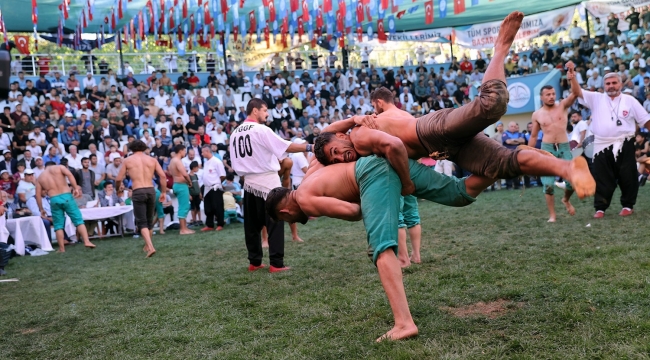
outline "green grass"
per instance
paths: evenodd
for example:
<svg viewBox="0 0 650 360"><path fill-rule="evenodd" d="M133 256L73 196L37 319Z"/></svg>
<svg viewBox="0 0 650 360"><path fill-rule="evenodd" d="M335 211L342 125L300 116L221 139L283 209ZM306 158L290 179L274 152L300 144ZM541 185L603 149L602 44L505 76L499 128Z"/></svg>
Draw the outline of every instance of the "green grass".
<svg viewBox="0 0 650 360"><path fill-rule="evenodd" d="M407 341L375 344L374 340L392 327L392 316L375 269L366 256L366 240L362 224L322 218L299 228L305 244L286 243L286 261L293 271L271 275L266 270L248 274L242 224L229 226L221 233L180 237L176 234L154 237L158 254L145 260L141 241L129 238L98 241L96 251L71 246L67 253L34 258L13 258L6 271L21 282L0 284L0 359L154 359L499 359L503 358L604 359L650 358L650 247L646 227L650 206L648 187L640 191L636 214L629 218L618 218L619 205L612 206L605 219L594 222L591 202L574 201L579 214L572 218L560 211L557 224L548 224L542 191L535 187L524 192L506 191L485 194L471 207L456 209L420 202L423 225L423 263L404 270L407 295L420 335ZM494 319L484 317L458 318L441 309L501 299L524 303L521 308Z"/></svg>

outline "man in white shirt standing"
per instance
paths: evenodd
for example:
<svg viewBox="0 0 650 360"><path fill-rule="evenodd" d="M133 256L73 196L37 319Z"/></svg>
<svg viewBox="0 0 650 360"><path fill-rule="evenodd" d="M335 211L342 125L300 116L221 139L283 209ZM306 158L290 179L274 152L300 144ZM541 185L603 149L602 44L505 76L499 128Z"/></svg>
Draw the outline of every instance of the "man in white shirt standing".
<svg viewBox="0 0 650 360"><path fill-rule="evenodd" d="M68 161L68 166L73 168L76 170L78 170L82 168L82 166L81 162L82 156L79 155L77 151L77 146L73 145L69 145L69 154L64 157L69 160Z"/></svg>
<svg viewBox="0 0 650 360"><path fill-rule="evenodd" d="M573 25L573 26L569 31L569 37L574 41L578 41L582 38L580 37L586 34L585 30L578 26L578 22L574 20Z"/></svg>
<svg viewBox="0 0 650 360"><path fill-rule="evenodd" d="M634 145L636 126L643 127L650 130L650 116L634 97L626 94L621 94L622 80L618 73L613 72L606 74L603 78L605 93L582 90L575 79L571 80L572 91L579 93L579 102L591 109L592 117L590 128L595 137L594 143L593 172L596 183L596 190L594 205L596 212L593 218L603 218L606 210L611 203L612 197L617 185L621 188L621 203L623 208L618 215L625 216L632 215L638 192L639 187Z"/></svg>
<svg viewBox="0 0 650 360"><path fill-rule="evenodd" d="M288 153L311 151L311 144L305 144L298 145L282 139L265 125L268 114L267 104L262 99L252 99L247 106L246 112L248 116L244 122L236 128L231 137L230 150L233 169L241 176L245 176L244 194L244 223L246 244L248 251L249 271L254 271L266 267L262 263L263 253L261 237L261 229L266 225L268 234L270 266L270 272L277 272L290 269L284 265L284 222L273 222L265 209L265 201L268 194L271 190L282 185L278 173L280 169L280 160Z"/></svg>
<svg viewBox="0 0 650 360"><path fill-rule="evenodd" d="M204 210L206 216L205 227L200 231L208 231L215 230L214 218L217 218L216 231L222 230L224 225L224 207L222 182L225 180L226 174L225 168L221 160L220 160L212 154L210 145L204 145L202 148L202 155L205 161L203 169L202 180L204 188L203 192Z"/></svg>

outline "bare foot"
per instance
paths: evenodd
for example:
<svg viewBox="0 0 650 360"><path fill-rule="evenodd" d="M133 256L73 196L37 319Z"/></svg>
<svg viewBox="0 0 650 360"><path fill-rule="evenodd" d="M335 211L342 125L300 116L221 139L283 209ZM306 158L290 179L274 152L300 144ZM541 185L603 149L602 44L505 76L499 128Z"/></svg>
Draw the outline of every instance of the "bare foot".
<svg viewBox="0 0 650 360"><path fill-rule="evenodd" d="M151 250L147 252L146 258L152 257L156 252L156 250L155 249L151 249Z"/></svg>
<svg viewBox="0 0 650 360"><path fill-rule="evenodd" d="M189 230L184 230L180 231L180 235L184 235L193 234L196 232L193 230L187 229Z"/></svg>
<svg viewBox="0 0 650 360"><path fill-rule="evenodd" d="M571 168L567 179L571 184L576 193L580 199L584 199L586 197L594 195L596 190L596 184L594 179L589 170L588 165L584 157L580 156L572 160L570 164Z"/></svg>
<svg viewBox="0 0 650 360"><path fill-rule="evenodd" d="M96 247L97 246L90 242L87 243L85 243L84 246L88 248L91 248L92 249Z"/></svg>
<svg viewBox="0 0 650 360"><path fill-rule="evenodd" d="M263 240L262 243L262 248L269 248L269 246L268 241Z"/></svg>
<svg viewBox="0 0 650 360"><path fill-rule="evenodd" d="M399 259L401 269L402 268L408 268L411 264L410 259L408 258L405 259L407 260Z"/></svg>
<svg viewBox="0 0 650 360"><path fill-rule="evenodd" d="M548 221L546 221L550 223L554 223L556 222L556 218L554 217L550 217Z"/></svg>
<svg viewBox="0 0 650 360"><path fill-rule="evenodd" d="M65 251L65 249L60 249L55 252L59 253L64 253Z"/></svg>
<svg viewBox="0 0 650 360"><path fill-rule="evenodd" d="M294 237L292 240L292 241L300 243L305 242L299 237Z"/></svg>
<svg viewBox="0 0 650 360"><path fill-rule="evenodd" d="M575 215L576 211L575 209L568 199L562 198L561 202L565 205L566 208L568 213L572 216Z"/></svg>
<svg viewBox="0 0 650 360"><path fill-rule="evenodd" d="M507 53L509 50L521 25L524 15L523 13L518 11L514 11L507 16L502 22L499 31L497 39L495 43L495 52L503 52Z"/></svg>
<svg viewBox="0 0 650 360"><path fill-rule="evenodd" d="M164 235L166 233L162 230L160 230L159 233L160 235Z"/></svg>
<svg viewBox="0 0 650 360"><path fill-rule="evenodd" d="M418 328L414 323L406 327L394 327L389 331L377 339L376 341L379 342L387 340L399 340L404 339L418 335Z"/></svg>
<svg viewBox="0 0 650 360"><path fill-rule="evenodd" d="M412 263L419 264L421 263L421 259L420 256L411 255L410 260Z"/></svg>

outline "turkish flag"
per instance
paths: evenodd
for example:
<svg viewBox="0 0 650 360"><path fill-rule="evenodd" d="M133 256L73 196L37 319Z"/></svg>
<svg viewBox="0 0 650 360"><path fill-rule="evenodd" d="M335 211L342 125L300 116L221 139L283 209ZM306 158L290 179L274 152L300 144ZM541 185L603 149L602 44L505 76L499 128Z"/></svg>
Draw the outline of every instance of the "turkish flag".
<svg viewBox="0 0 650 360"><path fill-rule="evenodd" d="M276 13L274 4L274 0L268 0L269 19L270 22L274 22L276 17Z"/></svg>
<svg viewBox="0 0 650 360"><path fill-rule="evenodd" d="M344 31L344 17L341 13L341 9L338 9L336 13L336 21L337 31L342 32Z"/></svg>
<svg viewBox="0 0 650 360"><path fill-rule="evenodd" d="M209 24L212 23L211 13L209 7L208 3L206 2L204 5L204 20L205 24Z"/></svg>
<svg viewBox="0 0 650 360"><path fill-rule="evenodd" d="M123 18L123 12L122 5L122 1L118 0L118 18L121 19Z"/></svg>
<svg viewBox="0 0 650 360"><path fill-rule="evenodd" d="M296 12L298 10L299 6L299 0L290 0L290 8L291 12Z"/></svg>
<svg viewBox="0 0 650 360"><path fill-rule="evenodd" d="M360 23L364 21L364 11L363 4L360 2L358 2L356 8L356 10L357 22Z"/></svg>
<svg viewBox="0 0 650 360"><path fill-rule="evenodd" d="M14 35L14 41L19 52L26 55L30 54L29 47L29 37L27 36L18 35Z"/></svg>
<svg viewBox="0 0 650 360"><path fill-rule="evenodd" d="M302 18L303 22L308 22L309 20L309 10L307 0L303 0L302 5Z"/></svg>
<svg viewBox="0 0 650 360"><path fill-rule="evenodd" d="M225 15L226 17L229 9L228 4L228 0L221 0L221 9L224 16L224 22L225 20Z"/></svg>
<svg viewBox="0 0 650 360"><path fill-rule="evenodd" d="M403 11L399 11L396 15L396 18L399 19L400 19L406 14L406 10L401 10Z"/></svg>
<svg viewBox="0 0 650 360"><path fill-rule="evenodd" d="M244 6L245 0L240 0L240 8L243 8Z"/></svg>
<svg viewBox="0 0 650 360"><path fill-rule="evenodd" d="M188 5L187 0L183 0L182 9L182 17L185 18L187 17L188 13Z"/></svg>
<svg viewBox="0 0 650 360"><path fill-rule="evenodd" d="M387 9L389 4L389 1L387 0L381 0L380 7L383 10Z"/></svg>
<svg viewBox="0 0 650 360"><path fill-rule="evenodd" d="M387 39L384 29L383 19L378 19L377 22L377 27L378 39L380 43L384 43L388 40Z"/></svg>
<svg viewBox="0 0 650 360"><path fill-rule="evenodd" d="M173 12L174 8L173 7L169 9L170 13L169 20L169 29L173 29L175 26Z"/></svg>
<svg viewBox="0 0 650 360"><path fill-rule="evenodd" d="M357 29L357 38L358 42L362 42L363 40L363 30L361 26L358 26Z"/></svg>
<svg viewBox="0 0 650 360"><path fill-rule="evenodd" d="M332 0L324 0L323 7L323 11L326 13L328 13L332 11Z"/></svg>
<svg viewBox="0 0 650 360"><path fill-rule="evenodd" d="M339 0L339 11L340 11L343 18L345 19L346 15L346 5L345 0Z"/></svg>
<svg viewBox="0 0 650 360"><path fill-rule="evenodd" d="M465 0L454 0L454 14L459 14L465 12Z"/></svg>
<svg viewBox="0 0 650 360"><path fill-rule="evenodd" d="M254 10L249 13L249 29L251 33L254 33L256 28L256 23L255 12Z"/></svg>
<svg viewBox="0 0 650 360"><path fill-rule="evenodd" d="M264 37L266 42L267 48L267 49L270 48L270 32L268 24L268 21L267 24L265 28L264 29Z"/></svg>
<svg viewBox="0 0 650 360"><path fill-rule="evenodd" d="M304 20L303 22L302 18L298 18L298 33L300 37L304 34Z"/></svg>
<svg viewBox="0 0 650 360"><path fill-rule="evenodd" d="M238 39L239 30L239 26L235 26L233 27L233 31L234 41L236 42Z"/></svg>
<svg viewBox="0 0 650 360"><path fill-rule="evenodd" d="M369 7L366 7L366 14L367 20L368 22L372 22L372 20L371 11Z"/></svg>
<svg viewBox="0 0 650 360"><path fill-rule="evenodd" d="M194 15L192 15L194 14L190 15L190 34L194 34L195 30L195 26Z"/></svg>
<svg viewBox="0 0 650 360"><path fill-rule="evenodd" d="M322 12L320 11L318 11L316 18L316 24L317 28L320 28L324 26L323 18L322 16Z"/></svg>
<svg viewBox="0 0 650 360"><path fill-rule="evenodd" d="M345 45L345 36L340 36L338 40L339 40L339 47L343 48Z"/></svg>
<svg viewBox="0 0 650 360"><path fill-rule="evenodd" d="M434 13L433 0L429 0L431 1L425 2L425 24L432 24L434 21ZM459 0L455 0L453 1L457 1Z"/></svg>

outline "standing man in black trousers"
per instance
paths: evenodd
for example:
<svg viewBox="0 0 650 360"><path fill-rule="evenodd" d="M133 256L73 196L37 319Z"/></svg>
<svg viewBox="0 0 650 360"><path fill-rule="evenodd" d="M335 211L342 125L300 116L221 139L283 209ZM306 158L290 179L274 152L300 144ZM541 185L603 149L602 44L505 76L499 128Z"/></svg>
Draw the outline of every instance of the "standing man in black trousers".
<svg viewBox="0 0 650 360"><path fill-rule="evenodd" d="M633 96L621 93L623 84L620 74L612 72L605 75L603 79L605 93L593 92L581 89L576 79L571 79L572 92L578 94L580 103L591 109L592 116L590 128L594 135L593 175L596 182L596 191L594 205L596 211L594 218L604 218L606 209L610 206L614 192L618 186L621 190L621 196L620 200L622 207L619 216L632 216L639 186L634 144L635 138L636 126L643 127L650 129L650 115Z"/></svg>
<svg viewBox="0 0 650 360"><path fill-rule="evenodd" d="M223 229L224 223L224 208L222 183L226 177L226 172L222 161L213 155L211 149L211 145L204 145L202 148L202 155L205 160L203 167L203 175L202 179L204 184L203 195L204 209L206 217L205 227L200 231L208 231L215 230L214 218L217 217L217 223L216 230L219 231Z"/></svg>
<svg viewBox="0 0 650 360"><path fill-rule="evenodd" d="M261 237L261 231L263 227L267 227L269 243L270 273L288 270L283 261L284 255L284 222L274 222L266 212L265 207L265 201L268 194L272 189L282 186L278 173L280 169L280 160L284 158L286 153L311 152L311 144L295 144L281 138L265 125L268 114L267 104L262 99L250 99L246 111L248 118L232 132L230 143L230 155L233 169L240 175L244 177L244 222L246 246L248 251L249 271L254 271L266 267L262 263L263 253Z"/></svg>

